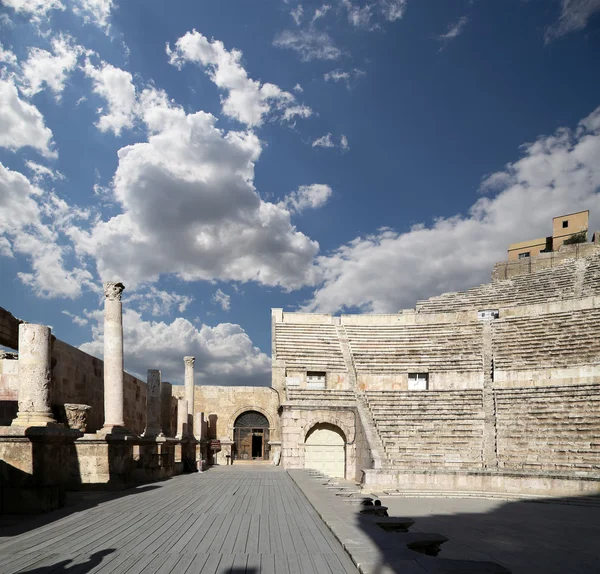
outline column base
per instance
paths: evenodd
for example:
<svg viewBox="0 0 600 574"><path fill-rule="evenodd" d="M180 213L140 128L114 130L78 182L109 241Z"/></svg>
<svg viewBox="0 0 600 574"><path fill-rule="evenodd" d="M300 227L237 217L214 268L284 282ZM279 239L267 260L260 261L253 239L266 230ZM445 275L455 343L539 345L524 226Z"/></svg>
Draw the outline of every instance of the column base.
<svg viewBox="0 0 600 574"><path fill-rule="evenodd" d="M16 418L11 422L11 426L16 427L38 427L53 426L58 424L56 420L53 417L51 412L48 413L44 412L18 412Z"/></svg>

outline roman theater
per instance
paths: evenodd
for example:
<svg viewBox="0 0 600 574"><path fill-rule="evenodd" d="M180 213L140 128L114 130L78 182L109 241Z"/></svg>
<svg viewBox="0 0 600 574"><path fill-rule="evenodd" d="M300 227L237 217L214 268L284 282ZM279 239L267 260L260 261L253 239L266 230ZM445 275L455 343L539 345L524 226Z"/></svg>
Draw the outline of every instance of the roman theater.
<svg viewBox="0 0 600 574"><path fill-rule="evenodd" d="M119 281L104 284L104 360L94 357L61 340L47 326L32 324L0 308L0 386L0 437L1 511L5 513L59 510L69 492L128 491L131 487L177 480L208 480L229 465L236 478L259 467L354 485L363 496L423 497L494 497L504 500L559 499L593 503L600 490L600 233L587 235L588 213L555 217L550 237L510 245L506 260L494 264L489 282L464 291L440 294L392 314L317 314L271 309L272 377L263 387L194 385L195 357L181 357L182 386L162 380L160 367L148 370L145 382L123 371L128 349L123 347L122 313L127 291Z"/></svg>

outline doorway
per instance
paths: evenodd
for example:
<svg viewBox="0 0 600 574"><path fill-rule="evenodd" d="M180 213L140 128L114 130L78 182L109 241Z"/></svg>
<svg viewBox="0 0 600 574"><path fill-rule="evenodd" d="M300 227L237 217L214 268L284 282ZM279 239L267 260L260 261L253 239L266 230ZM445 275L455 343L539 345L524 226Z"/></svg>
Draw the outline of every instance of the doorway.
<svg viewBox="0 0 600 574"><path fill-rule="evenodd" d="M235 460L269 460L269 423L266 417L262 413L255 411L247 411L236 418L234 425L234 442L232 455Z"/></svg>

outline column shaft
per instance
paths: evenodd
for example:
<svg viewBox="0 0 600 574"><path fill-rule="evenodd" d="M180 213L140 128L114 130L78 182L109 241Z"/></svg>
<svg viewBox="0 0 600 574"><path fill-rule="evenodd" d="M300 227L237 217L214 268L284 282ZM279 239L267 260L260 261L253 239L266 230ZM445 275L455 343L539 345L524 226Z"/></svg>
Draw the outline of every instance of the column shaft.
<svg viewBox="0 0 600 574"><path fill-rule="evenodd" d="M104 334L104 405L105 411L104 430L110 430L115 427L124 427L124 390L123 371L124 367L123 354L123 339L121 294L125 287L120 283L106 282L104 290L105 295Z"/></svg>
<svg viewBox="0 0 600 574"><path fill-rule="evenodd" d="M143 434L146 437L164 436L161 427L161 371L150 368L147 372L147 383L146 388L147 394L146 401L146 414L147 416L146 427Z"/></svg>

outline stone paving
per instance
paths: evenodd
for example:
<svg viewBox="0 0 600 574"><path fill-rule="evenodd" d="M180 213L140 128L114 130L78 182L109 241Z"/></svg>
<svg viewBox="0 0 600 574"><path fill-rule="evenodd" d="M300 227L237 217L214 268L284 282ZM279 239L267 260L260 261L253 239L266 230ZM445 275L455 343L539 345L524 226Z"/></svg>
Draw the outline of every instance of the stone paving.
<svg viewBox="0 0 600 574"><path fill-rule="evenodd" d="M206 473L182 476L119 493L92 507L68 514L37 528L35 521L21 526L22 534L16 534L9 528L0 529L0 573L57 574L101 573L106 574L244 574L357 574L357 570L346 553L284 469L262 465L229 467L214 467Z"/></svg>

